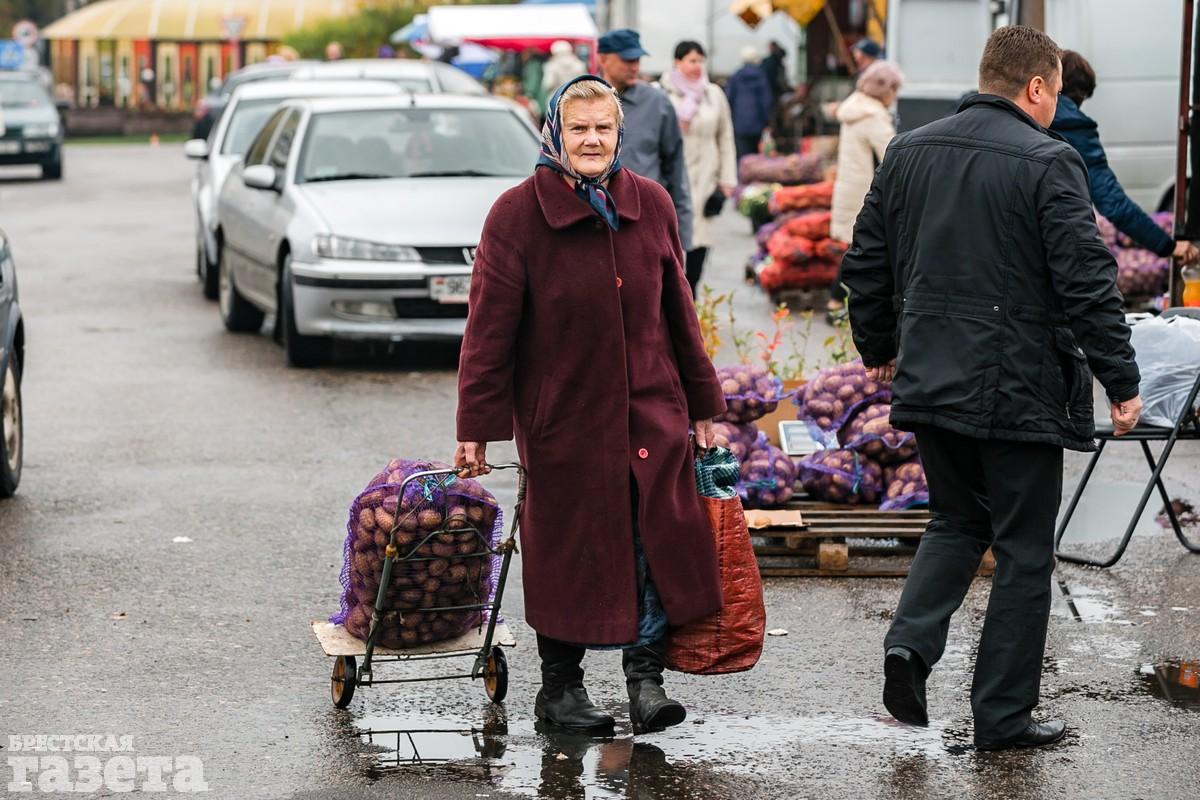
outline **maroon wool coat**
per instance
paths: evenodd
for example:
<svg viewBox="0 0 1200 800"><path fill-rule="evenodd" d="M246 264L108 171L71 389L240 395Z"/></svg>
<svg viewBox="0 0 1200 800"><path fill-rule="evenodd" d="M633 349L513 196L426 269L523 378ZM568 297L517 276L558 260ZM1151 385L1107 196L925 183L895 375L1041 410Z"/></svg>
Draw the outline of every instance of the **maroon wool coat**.
<svg viewBox="0 0 1200 800"><path fill-rule="evenodd" d="M636 641L638 620L630 477L639 489L639 528L647 561L670 623L677 626L717 611L722 603L714 544L695 483L688 420L710 418L726 409L724 397L703 343L685 275L673 202L661 185L622 169L608 183L619 212L619 231L613 232L557 173L539 167L533 176L501 196L488 214L477 253L459 369L458 441L499 441L514 438L529 480L521 524L526 620L540 634L571 642L621 644Z"/></svg>

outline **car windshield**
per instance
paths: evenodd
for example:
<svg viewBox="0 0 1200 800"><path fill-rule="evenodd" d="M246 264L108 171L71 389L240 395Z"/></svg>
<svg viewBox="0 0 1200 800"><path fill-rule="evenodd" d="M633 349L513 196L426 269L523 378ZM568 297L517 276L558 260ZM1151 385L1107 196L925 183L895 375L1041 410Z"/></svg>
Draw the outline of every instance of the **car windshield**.
<svg viewBox="0 0 1200 800"><path fill-rule="evenodd" d="M22 107L37 107L49 104L49 97L41 86L31 81L15 80L0 80L0 106L7 108Z"/></svg>
<svg viewBox="0 0 1200 800"><path fill-rule="evenodd" d="M237 104L231 118L220 150L222 154L240 156L244 154L257 134L273 111L283 101L276 99L242 101Z"/></svg>
<svg viewBox="0 0 1200 800"><path fill-rule="evenodd" d="M539 150L536 135L513 114L505 110L404 108L321 113L314 117L307 130L296 182L311 182L371 178L463 177L494 176L517 177L530 175Z"/></svg>

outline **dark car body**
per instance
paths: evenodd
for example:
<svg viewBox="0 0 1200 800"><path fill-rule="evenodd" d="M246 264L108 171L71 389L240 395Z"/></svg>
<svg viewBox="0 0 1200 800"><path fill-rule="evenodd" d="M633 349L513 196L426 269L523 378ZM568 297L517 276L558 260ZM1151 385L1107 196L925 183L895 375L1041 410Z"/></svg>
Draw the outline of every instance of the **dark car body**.
<svg viewBox="0 0 1200 800"><path fill-rule="evenodd" d="M239 86L251 82L271 80L287 80L296 69L318 63L311 61L296 61L289 62L253 64L238 70L228 76L218 89L214 90L201 99L195 108L192 139L206 139L226 106L234 90Z"/></svg>
<svg viewBox="0 0 1200 800"><path fill-rule="evenodd" d="M0 165L36 164L42 167L43 178L58 179L62 176L63 126L57 106L36 76L25 72L0 72Z"/></svg>
<svg viewBox="0 0 1200 800"><path fill-rule="evenodd" d="M21 474L23 437L20 386L24 358L25 336L22 316L19 304L15 266L7 239L0 230L0 497L9 497L15 492Z"/></svg>

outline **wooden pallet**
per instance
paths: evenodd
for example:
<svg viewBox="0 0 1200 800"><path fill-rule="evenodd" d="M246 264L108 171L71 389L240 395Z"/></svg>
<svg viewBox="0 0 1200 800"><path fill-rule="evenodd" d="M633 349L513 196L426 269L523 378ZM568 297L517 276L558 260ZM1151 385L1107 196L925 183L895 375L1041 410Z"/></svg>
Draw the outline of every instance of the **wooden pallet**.
<svg viewBox="0 0 1200 800"><path fill-rule="evenodd" d="M776 526L751 530L761 574L766 577L907 577L912 556L930 518L928 510L882 511L875 508L829 504L802 498L786 505L787 510L799 511L804 522L803 528ZM990 576L995 564L988 550L977 575Z"/></svg>

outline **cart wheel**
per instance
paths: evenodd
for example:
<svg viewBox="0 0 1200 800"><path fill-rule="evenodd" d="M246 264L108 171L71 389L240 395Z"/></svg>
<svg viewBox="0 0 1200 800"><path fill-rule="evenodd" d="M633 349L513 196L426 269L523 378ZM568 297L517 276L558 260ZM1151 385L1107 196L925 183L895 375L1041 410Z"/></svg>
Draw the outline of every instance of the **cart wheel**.
<svg viewBox="0 0 1200 800"><path fill-rule="evenodd" d="M494 645L486 663L486 671L484 677L484 685L486 693L490 700L495 703L500 703L505 699L508 688L508 670L506 657L501 647Z"/></svg>
<svg viewBox="0 0 1200 800"><path fill-rule="evenodd" d="M331 679L331 695L333 704L338 708L343 709L349 705L353 697L356 686L356 659L352 656L337 656L334 663Z"/></svg>

